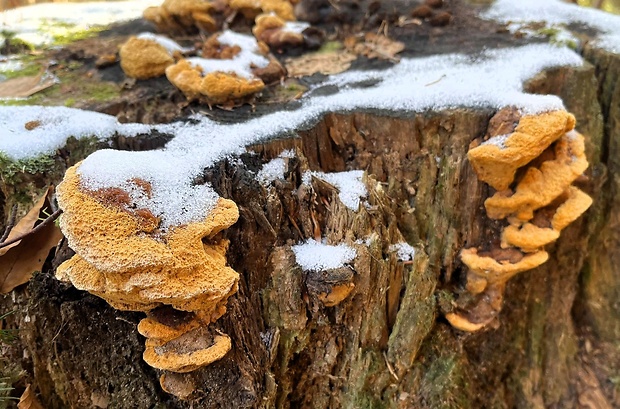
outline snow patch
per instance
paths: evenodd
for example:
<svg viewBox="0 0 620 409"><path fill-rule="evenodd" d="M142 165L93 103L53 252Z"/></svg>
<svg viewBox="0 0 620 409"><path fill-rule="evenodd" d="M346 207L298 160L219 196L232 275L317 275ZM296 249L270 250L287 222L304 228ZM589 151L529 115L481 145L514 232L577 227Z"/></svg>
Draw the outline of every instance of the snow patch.
<svg viewBox="0 0 620 409"><path fill-rule="evenodd" d="M93 137L103 140L110 138L117 133L130 137L143 133L149 133L153 126L138 124L120 124L115 117L104 114L63 107L21 106L5 106L0 108L0 152L12 159L16 160L39 156L41 154L50 153L65 145L67 139L72 136L77 139L88 137ZM33 130L26 129L26 123L39 123Z"/></svg>
<svg viewBox="0 0 620 409"><path fill-rule="evenodd" d="M591 8L587 8L557 0L496 0L489 9L480 15L484 18L496 21L515 24L521 26L534 22L546 22L548 26L559 25L564 25L572 23L583 24L600 31L597 45L613 53L620 53L620 16L615 15Z"/></svg>
<svg viewBox="0 0 620 409"><path fill-rule="evenodd" d="M500 149L505 149L506 147L505 143L511 135L512 134L504 134L502 135L498 135L490 138L486 141L482 142L481 145L492 145L496 146Z"/></svg>
<svg viewBox="0 0 620 409"><path fill-rule="evenodd" d="M292 246L292 249L295 255L297 264L301 266L304 271L318 271L343 267L347 263L351 262L356 256L356 251L351 247L343 243L336 246L322 243L312 239L308 239L305 243Z"/></svg>
<svg viewBox="0 0 620 409"><path fill-rule="evenodd" d="M361 199L367 197L368 193L366 187L362 181L364 171L360 170L355 170L343 172L327 173L311 171L305 172L302 178L302 183L309 185L311 181L311 177L315 177L323 180L335 186L339 191L339 198L343 204L353 211L358 211Z"/></svg>
<svg viewBox="0 0 620 409"><path fill-rule="evenodd" d="M269 60L260 54L258 44L254 37L242 34L236 33L230 30L227 30L218 36L218 40L221 44L231 46L238 45L242 50L231 59L208 59L200 57L196 57L188 58L187 61L196 66L201 68L203 75L213 72L232 72L243 78L256 78L251 71L252 67L264 68L269 64Z"/></svg>
<svg viewBox="0 0 620 409"><path fill-rule="evenodd" d="M127 186L127 181L137 177L151 182L154 187L149 209L170 225L199 221L205 217L205 209L211 208L216 200L211 188L193 186L192 182L205 168L226 157L245 152L245 146L288 133L309 125L326 112L347 111L361 108L393 111L418 112L462 107L498 109L507 106L516 106L526 114L564 108L562 102L557 96L525 94L522 84L544 69L560 66L580 66L583 60L571 50L543 44L487 51L476 56L454 54L414 59L405 59L390 69L378 71L349 72L334 76L327 82L339 86L338 92L328 96L307 96L301 99L301 108L276 112L241 123L229 124L214 121L205 116L193 115L194 122L180 122L164 125L119 124L115 117L62 107L0 107L0 151L11 159L17 160L52 153L64 144L68 136L109 138L116 132L130 136L153 129L174 136L164 149L148 152L96 151L81 164L79 171L84 182L92 188L118 187ZM342 202L357 210L365 188L361 182L361 172L349 174L342 182L321 175L340 189ZM32 120L41 120L42 125L30 131L23 125ZM364 80L374 80L376 85L359 89L354 84Z"/></svg>
<svg viewBox="0 0 620 409"><path fill-rule="evenodd" d="M52 43L54 39L48 32L50 26L70 24L72 29L83 30L95 26L105 26L115 22L125 21L140 18L145 8L160 5L161 0L131 0L125 1L69 3L45 3L26 6L0 12L0 31L7 31L16 34L16 37L34 45L40 45Z"/></svg>
<svg viewBox="0 0 620 409"><path fill-rule="evenodd" d="M192 50L192 48L186 48L181 46L173 40L167 37L148 32L144 32L137 35L137 38L140 39L150 40L155 42L162 46L171 54L175 52L179 52L183 53L188 52Z"/></svg>
<svg viewBox="0 0 620 409"><path fill-rule="evenodd" d="M400 243L392 244L389 248L389 252L396 252L399 261L410 261L414 259L415 253L415 248L405 242L398 242Z"/></svg>
<svg viewBox="0 0 620 409"><path fill-rule="evenodd" d="M269 186L273 181L284 178L287 163L286 159L296 156L292 150L285 150L276 158L265 164L257 174L256 179L264 186Z"/></svg>

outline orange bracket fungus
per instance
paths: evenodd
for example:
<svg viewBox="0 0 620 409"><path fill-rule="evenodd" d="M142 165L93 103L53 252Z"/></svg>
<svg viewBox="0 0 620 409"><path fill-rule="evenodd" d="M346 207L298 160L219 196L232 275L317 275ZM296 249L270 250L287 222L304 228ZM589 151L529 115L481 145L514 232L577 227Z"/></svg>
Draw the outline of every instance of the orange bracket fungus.
<svg viewBox="0 0 620 409"><path fill-rule="evenodd" d="M137 330L147 338L144 360L155 368L176 373L190 372L222 358L231 348L230 338L208 326L225 313L227 299L237 291L239 275L225 263L228 241L217 234L235 223L238 217L238 209L234 202L221 198L202 220L162 229L160 219L147 209L134 205L127 189L148 197L152 187L146 180L134 179L128 182L128 189L114 188L89 190L82 185L78 171L79 164L68 170L64 179L57 189L58 202L63 212L60 225L75 255L57 268L57 279L71 282L78 289L87 291L102 298L116 309L147 312L147 317L140 322Z"/></svg>
<svg viewBox="0 0 620 409"><path fill-rule="evenodd" d="M224 31L208 39L203 50L204 57L198 57L179 60L176 64L169 66L166 70L166 75L169 81L183 92L186 97L191 100L200 99L209 104L220 104L233 105L244 101L262 90L265 86L264 82L253 73L254 69L267 67L270 62L261 52L261 48L253 37L240 34L230 31Z"/></svg>
<svg viewBox="0 0 620 409"><path fill-rule="evenodd" d="M194 31L198 29L209 32L216 30L218 25L214 15L216 11L215 6L212 2L201 0L166 0L159 6L146 8L142 16L155 24L160 32L169 32L181 34Z"/></svg>
<svg viewBox="0 0 620 409"><path fill-rule="evenodd" d="M119 52L121 68L128 77L139 79L146 79L158 77L164 75L166 68L175 62L174 55L180 56L186 50L173 41L162 36L155 35L150 33L144 33L137 36L133 36L121 46Z"/></svg>
<svg viewBox="0 0 620 409"><path fill-rule="evenodd" d="M257 40L262 41L274 49L280 49L289 46L301 46L306 42L302 31L310 26L306 23L294 22L288 22L274 14L261 14L256 18L254 27L252 31Z"/></svg>
<svg viewBox="0 0 620 409"><path fill-rule="evenodd" d="M477 297L477 303L465 313L451 312L445 316L455 328L466 331L476 331L488 325L500 312L506 281L517 274L537 267L548 260L549 254L542 248L558 239L562 230L584 213L592 203L592 198L571 184L588 168L583 136L574 131L575 118L565 111L556 111L533 115L520 116L514 109L506 108L491 119L489 130L496 135L469 150L468 158L479 178L498 191L485 201L487 216L492 219L505 220L509 223L500 232L501 242L483 245L484 251L476 247L461 250L461 260L468 269L466 290L473 296Z"/></svg>

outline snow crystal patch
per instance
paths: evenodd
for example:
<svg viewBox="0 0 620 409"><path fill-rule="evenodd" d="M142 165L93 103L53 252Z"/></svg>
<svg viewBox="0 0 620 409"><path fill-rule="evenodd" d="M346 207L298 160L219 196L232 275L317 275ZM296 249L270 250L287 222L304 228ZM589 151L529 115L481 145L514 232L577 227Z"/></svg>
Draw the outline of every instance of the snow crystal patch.
<svg viewBox="0 0 620 409"><path fill-rule="evenodd" d="M259 50L257 41L254 37L242 34L236 33L230 30L227 30L218 36L218 40L221 44L232 46L236 45L240 47L241 51L231 59L210 59L199 57L188 58L187 61L196 66L201 68L203 75L213 72L223 72L234 73L243 78L256 78L252 72L252 67L264 68L269 64L269 60L262 55L258 54Z"/></svg>
<svg viewBox="0 0 620 409"><path fill-rule="evenodd" d="M414 259L415 253L415 248L405 242L398 242L400 243L392 244L389 248L389 252L396 252L399 261L410 261Z"/></svg>
<svg viewBox="0 0 620 409"><path fill-rule="evenodd" d="M506 147L505 143L511 135L512 134L505 134L501 135L498 135L490 138L486 141L485 141L480 145L492 145L496 146L501 149L505 149Z"/></svg>
<svg viewBox="0 0 620 409"><path fill-rule="evenodd" d="M356 256L356 250L343 243L336 246L318 242L312 239L308 239L305 243L292 246L292 249L295 255L297 264L301 266L304 271L318 271L343 267L347 263L351 262Z"/></svg>
<svg viewBox="0 0 620 409"><path fill-rule="evenodd" d="M276 158L265 164L257 174L256 178L263 186L267 186L274 181L279 179L283 179L286 168L286 159L294 157L294 152L291 150L285 150Z"/></svg>
<svg viewBox="0 0 620 409"><path fill-rule="evenodd" d="M364 171L359 170L352 171L329 173L310 171L304 173L301 180L305 184L310 184L311 177L315 177L323 180L335 186L339 191L339 198L343 204L354 211L358 211L361 199L367 197L368 193L366 187L362 181Z"/></svg>
<svg viewBox="0 0 620 409"><path fill-rule="evenodd" d="M161 0L131 0L129 1L97 2L69 3L47 3L31 5L0 12L0 30L16 33L16 37L35 45L48 44L53 42L53 36L49 34L49 27L59 23L74 25L74 29L87 29L93 26L104 26L112 23L140 18L146 7L160 5Z"/></svg>
<svg viewBox="0 0 620 409"><path fill-rule="evenodd" d="M341 89L331 96L312 96L301 99L301 107L295 110L280 111L237 124L220 123L205 117L194 116L195 122L180 122L164 125L119 124L114 117L61 107L0 107L0 129L8 129L0 134L0 150L11 159L20 159L53 152L70 136L108 138L116 132L131 136L152 129L175 136L162 150L146 152L97 151L82 163L79 171L85 184L100 187L124 186L132 178L139 177L159 186L153 191L151 211L171 223L182 224L202 220L213 199L210 189L193 186L192 182L205 168L226 157L245 152L245 146L297 130L310 124L326 112L349 111L361 108L393 111L418 112L462 107L498 109L507 106L515 106L525 113L534 113L563 108L562 102L557 96L525 94L522 84L544 69L560 66L581 66L582 59L571 50L544 44L536 44L523 47L487 51L474 57L457 54L403 60L392 68L380 71L349 72L334 76L328 81ZM342 182L325 179L340 189L342 202L357 210L365 188L361 182L361 171L356 171ZM361 79L373 79L377 84L360 90L353 85ZM23 125L40 117L46 125L28 131ZM358 187L349 190L351 184Z"/></svg>
<svg viewBox="0 0 620 409"><path fill-rule="evenodd" d="M116 132L129 137L142 133L150 132L151 126L139 124L120 124L115 117L99 113L64 107L18 106L0 107L0 151L11 159L18 160L50 153L65 145L67 138L72 136L77 139L88 137L94 137L102 140L112 137ZM26 129L26 123L37 124L37 126L30 130Z"/></svg>
<svg viewBox="0 0 620 409"><path fill-rule="evenodd" d="M310 24L306 22L296 21L290 21L286 22L282 29L283 31L288 32L299 34L300 34L306 29L311 26L310 25Z"/></svg>
<svg viewBox="0 0 620 409"><path fill-rule="evenodd" d="M179 52L183 53L191 51L193 49L183 47L173 40L167 37L147 32L138 34L137 38L140 39L150 40L155 42L162 46L171 54L175 52Z"/></svg>
<svg viewBox="0 0 620 409"><path fill-rule="evenodd" d="M598 46L615 53L620 53L620 16L615 15L591 8L587 8L557 0L523 0L519 1L507 0L496 0L486 12L482 13L481 17L492 20L520 25L536 22L546 22L549 26L554 25L574 23L583 24L598 30L602 33L598 38Z"/></svg>

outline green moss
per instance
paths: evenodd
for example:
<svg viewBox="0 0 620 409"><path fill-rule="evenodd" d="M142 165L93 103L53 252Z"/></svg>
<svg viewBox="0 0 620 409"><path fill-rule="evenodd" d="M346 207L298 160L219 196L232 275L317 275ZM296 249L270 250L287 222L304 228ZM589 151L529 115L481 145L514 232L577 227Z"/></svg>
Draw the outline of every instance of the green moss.
<svg viewBox="0 0 620 409"><path fill-rule="evenodd" d="M56 163L50 155L41 155L34 158L15 160L10 159L4 154L0 152L0 176L5 184L9 184L14 181L15 176L20 173L25 173L34 174L47 171Z"/></svg>
<svg viewBox="0 0 620 409"><path fill-rule="evenodd" d="M105 26L94 26L87 28L78 27L76 24L58 21L44 20L39 28L42 31L50 34L53 39L53 45L65 45L77 41L91 38L97 35L98 33L106 28Z"/></svg>
<svg viewBox="0 0 620 409"><path fill-rule="evenodd" d="M339 41L327 41L322 45L318 51L318 53L326 53L335 52L340 50L344 48L344 45Z"/></svg>
<svg viewBox="0 0 620 409"><path fill-rule="evenodd" d="M24 64L20 69L16 70L0 71L1 74L7 79L11 79L21 77L30 76L34 76L39 74L43 71L43 67L39 64L34 62Z"/></svg>

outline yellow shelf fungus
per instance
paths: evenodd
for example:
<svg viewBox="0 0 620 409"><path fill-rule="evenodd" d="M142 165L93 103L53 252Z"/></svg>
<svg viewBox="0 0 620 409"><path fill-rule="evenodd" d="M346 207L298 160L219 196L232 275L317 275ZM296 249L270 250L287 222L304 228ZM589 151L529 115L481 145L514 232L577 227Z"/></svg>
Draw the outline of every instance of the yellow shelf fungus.
<svg viewBox="0 0 620 409"><path fill-rule="evenodd" d="M584 213L592 203L592 199L582 191L570 185L588 168L583 136L574 131L575 119L571 114L561 111L518 117L518 112L510 109L501 110L490 122L489 131L493 133L508 132L502 135L494 136L482 144L470 149L468 157L479 179L489 184L498 191L485 201L487 216L493 219L507 219L510 224L501 231L501 249L491 243L492 250L483 252L474 247L461 250L461 260L468 268L466 289L471 294L478 295L472 319L466 314L451 312L445 315L452 326L460 330L473 332L481 329L494 320L501 307L506 282L516 274L535 268L546 262L550 256L542 248L558 239L562 230Z"/></svg>
<svg viewBox="0 0 620 409"><path fill-rule="evenodd" d="M237 291L239 275L226 264L227 240L217 237L218 233L234 224L238 217L238 209L234 202L220 198L202 221L169 227L167 231L160 231L160 220L147 209L130 205L131 197L125 190L118 188L87 190L82 184L78 170L79 164L68 170L63 181L57 188L58 203L63 212L59 225L76 254L57 268L57 279L72 282L76 288L87 291L102 298L117 309L148 312L148 316L139 323L138 331L147 338L144 360L155 368L179 372L189 372L222 358L231 347L231 340L224 334L212 335L208 326L226 312L226 300ZM144 180L134 179L128 182L130 189L148 197L152 186ZM159 307L167 308L184 318L160 320Z"/></svg>
<svg viewBox="0 0 620 409"><path fill-rule="evenodd" d="M514 180L516 170L530 162L541 154L549 145L574 128L575 122L574 116L564 111L554 111L537 115L528 115L521 118L514 132L507 135L496 136L469 151L468 158L479 178L494 188L499 191L507 189Z"/></svg>
<svg viewBox="0 0 620 409"><path fill-rule="evenodd" d="M158 31L168 33L184 33L198 29L209 32L217 30L217 22L214 16L215 8L212 2L203 0L165 0L160 6L146 8L142 16L147 20L153 22L157 27Z"/></svg>
<svg viewBox="0 0 620 409"><path fill-rule="evenodd" d="M152 40L146 39L141 39L136 37L132 37L122 45L119 51L120 61L121 68L128 77L139 79L146 79L158 77L164 75L166 68L174 63L174 59L171 53L163 46Z"/></svg>
<svg viewBox="0 0 620 409"><path fill-rule="evenodd" d="M228 102L234 102L259 92L266 86L260 78L244 78L233 72L212 72L203 76L201 68L183 59L166 69L166 75L169 81L183 92L184 95L190 100L200 99L204 97L209 104L224 104Z"/></svg>

